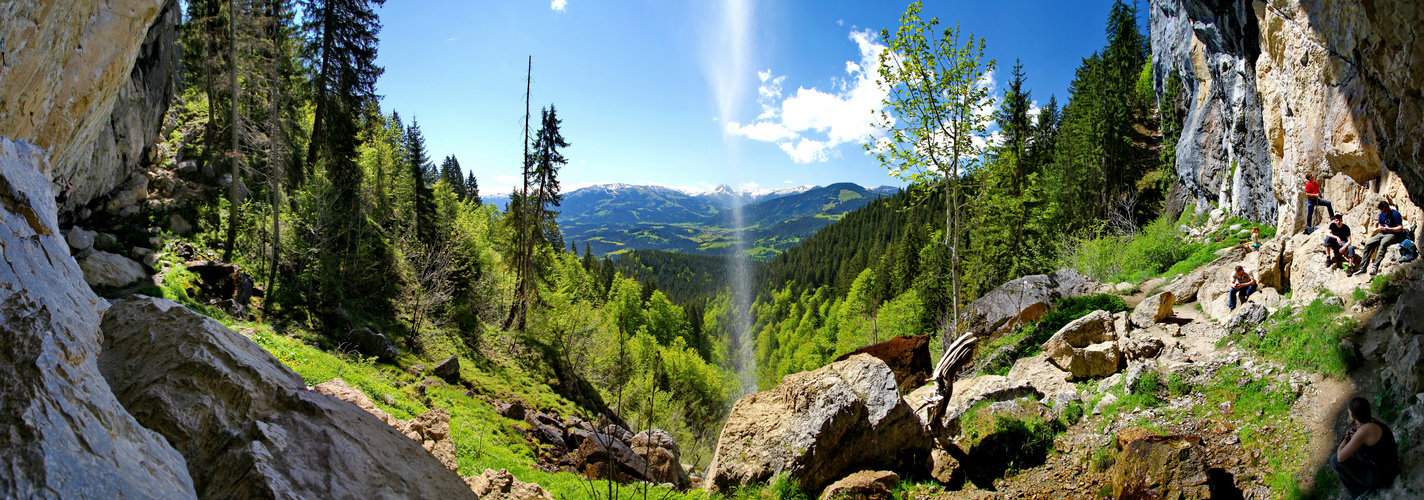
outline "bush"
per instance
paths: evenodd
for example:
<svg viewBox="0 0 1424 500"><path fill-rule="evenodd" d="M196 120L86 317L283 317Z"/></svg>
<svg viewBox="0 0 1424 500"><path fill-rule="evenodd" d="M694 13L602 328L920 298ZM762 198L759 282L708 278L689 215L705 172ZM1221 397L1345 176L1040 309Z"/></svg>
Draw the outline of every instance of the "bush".
<svg viewBox="0 0 1424 500"><path fill-rule="evenodd" d="M1040 344L1045 341L1065 325L1096 310L1104 310L1110 313L1115 313L1129 310L1127 304L1118 296L1105 293L1085 296L1065 298L1055 302L1055 310L1045 315L1038 324L1035 330L1035 338Z"/></svg>

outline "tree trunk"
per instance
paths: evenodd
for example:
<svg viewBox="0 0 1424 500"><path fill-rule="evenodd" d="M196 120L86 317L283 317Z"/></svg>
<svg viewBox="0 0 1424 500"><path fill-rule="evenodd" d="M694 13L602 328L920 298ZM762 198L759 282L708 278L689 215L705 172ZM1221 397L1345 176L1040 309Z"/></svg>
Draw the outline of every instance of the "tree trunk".
<svg viewBox="0 0 1424 500"><path fill-rule="evenodd" d="M231 134L232 146L230 154L232 163L231 168L231 179L229 185L228 194L230 205L229 209L227 238L224 253L224 261L230 263L235 245L236 227L238 216L237 186L240 181L239 176L238 110L239 92L237 80L238 65L236 48L237 44L236 34L237 14L235 7L235 0L229 0L230 54L230 80L232 97L231 108Z"/></svg>

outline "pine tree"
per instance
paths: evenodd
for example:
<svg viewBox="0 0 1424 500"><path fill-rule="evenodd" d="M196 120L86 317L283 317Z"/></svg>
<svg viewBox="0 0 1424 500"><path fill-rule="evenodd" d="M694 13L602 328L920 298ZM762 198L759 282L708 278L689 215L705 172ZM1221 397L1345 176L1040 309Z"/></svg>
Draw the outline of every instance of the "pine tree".
<svg viewBox="0 0 1424 500"><path fill-rule="evenodd" d="M465 187L466 191L465 195L465 199L472 201L476 205L482 205L483 203L479 193L478 182L473 172L470 172L465 182Z"/></svg>
<svg viewBox="0 0 1424 500"><path fill-rule="evenodd" d="M467 195L467 189L465 185L465 178L462 174L462 170L458 161L454 155L451 155L446 157L442 163L440 173L442 178L448 183L458 199L463 201Z"/></svg>
<svg viewBox="0 0 1424 500"><path fill-rule="evenodd" d="M406 133L406 161L412 181L413 203L415 213L414 222L414 233L421 244L429 246L437 243L441 235L436 220L436 211L433 192L430 183L433 167L430 163L423 136L417 121L414 117Z"/></svg>
<svg viewBox="0 0 1424 500"><path fill-rule="evenodd" d="M361 204L362 171L356 163L357 149L360 142L360 117L364 107L375 99L375 82L384 70L375 65L380 24L372 6L384 5L384 0L305 0L303 4L304 31L307 38L306 56L312 68L311 93L314 120L306 157L308 164L322 164L330 191L324 197L331 202L328 226L324 231L332 236L331 251L325 252L326 290L339 302L354 276L362 276L372 272L371 267L359 263L366 227Z"/></svg>

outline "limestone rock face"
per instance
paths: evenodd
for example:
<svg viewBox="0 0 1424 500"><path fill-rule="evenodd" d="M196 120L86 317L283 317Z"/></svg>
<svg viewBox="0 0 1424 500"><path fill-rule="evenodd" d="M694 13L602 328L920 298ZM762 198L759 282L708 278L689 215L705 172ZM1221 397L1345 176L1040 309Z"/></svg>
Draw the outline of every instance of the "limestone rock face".
<svg viewBox="0 0 1424 500"><path fill-rule="evenodd" d="M1181 78L1186 117L1176 149L1178 176L1186 195L1195 201L1199 210L1214 202L1231 214L1262 223L1275 222L1278 204L1272 192L1273 171L1263 120L1261 98L1257 90L1256 59L1260 49L1257 43L1259 29L1250 0L1230 0L1215 2L1203 0L1152 0L1149 8L1154 86L1160 94L1173 73Z"/></svg>
<svg viewBox="0 0 1424 500"><path fill-rule="evenodd" d="M1139 328L1145 328L1162 321L1173 314L1173 306L1175 302L1175 297L1172 292L1166 291L1145 298L1134 309L1129 317L1131 324Z"/></svg>
<svg viewBox="0 0 1424 500"><path fill-rule="evenodd" d="M749 483L766 481L779 472L785 473L805 491L818 491L848 471L869 468L896 470L902 467L922 467L928 456L930 441L910 408L898 394L893 373L881 360L868 355L858 355L813 371L789 375L774 389L741 397L734 406L720 435L706 481L708 490L718 492Z"/></svg>
<svg viewBox="0 0 1424 500"><path fill-rule="evenodd" d="M112 190L137 167L145 146L154 142L167 102L177 88L176 24L178 20L178 2L167 0L42 0L25 2L9 2L0 7L0 40L4 40L3 62L0 66L0 132L9 137L29 140L50 152L56 175L65 174L76 182L71 204L84 203Z"/></svg>
<svg viewBox="0 0 1424 500"><path fill-rule="evenodd" d="M85 280L91 285L118 287L124 286L147 277L142 265L135 261L120 255L102 251L94 251L80 263L80 267L83 271Z"/></svg>
<svg viewBox="0 0 1424 500"><path fill-rule="evenodd" d="M97 360L100 348L100 300L89 288L59 233L45 153L31 144L0 138L0 249L5 265L0 265L0 351L7 355L0 367L4 398L0 398L0 425L7 429L0 447L0 497L53 496L63 498L191 498L196 496L183 457L158 434L141 426L118 402L102 378ZM11 30L13 18L7 17L2 29Z"/></svg>
<svg viewBox="0 0 1424 500"><path fill-rule="evenodd" d="M184 455L199 496L255 498L334 498L341 497L472 498L467 485L418 444L366 411L329 396L306 390L302 379L253 342L213 321L166 299L137 297L115 303L103 317L104 344L98 365L119 401L146 427L157 430Z"/></svg>

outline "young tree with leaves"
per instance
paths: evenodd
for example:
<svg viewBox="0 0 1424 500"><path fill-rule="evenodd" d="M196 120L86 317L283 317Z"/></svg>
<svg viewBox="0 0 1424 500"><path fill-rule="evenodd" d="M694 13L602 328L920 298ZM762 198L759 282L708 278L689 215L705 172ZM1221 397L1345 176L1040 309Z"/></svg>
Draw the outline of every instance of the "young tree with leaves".
<svg viewBox="0 0 1424 500"><path fill-rule="evenodd" d="M959 331L961 288L961 241L969 203L963 192L970 177L979 169L982 153L978 142L986 135L987 119L982 110L992 105L993 100L983 82L985 74L993 69L994 61L983 61L984 40L971 35L964 37L957 25L940 31L938 18L925 20L920 16L922 5L917 1L909 6L896 33L883 29L881 35L889 47L880 56L879 79L888 90L883 109L877 112L878 124L888 135L865 146L894 175L910 182L937 185L945 200L945 229L941 243L949 248L954 264L950 267L952 319L944 339Z"/></svg>

